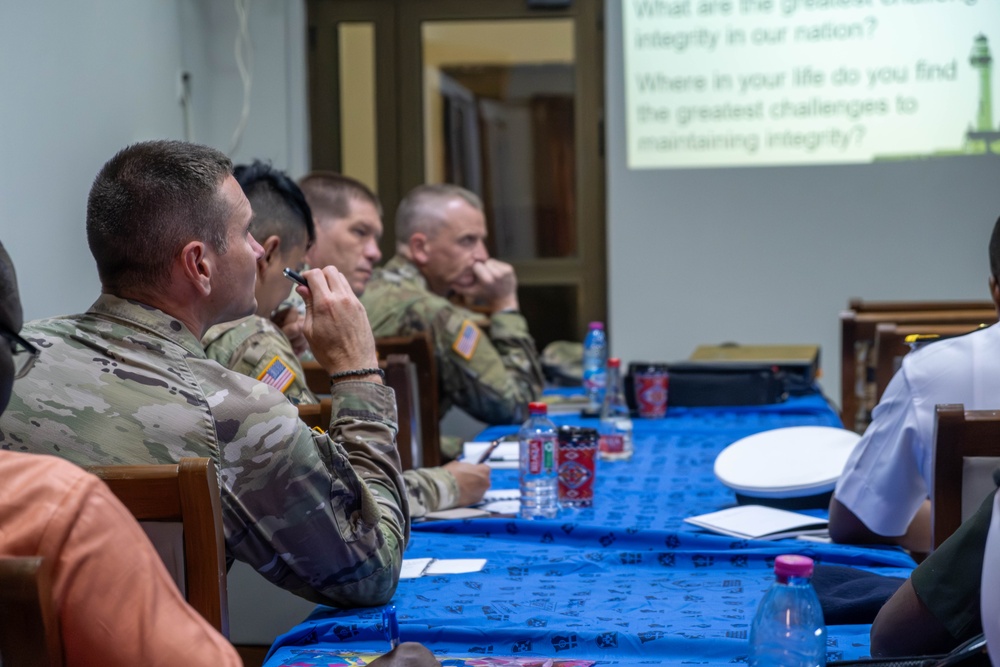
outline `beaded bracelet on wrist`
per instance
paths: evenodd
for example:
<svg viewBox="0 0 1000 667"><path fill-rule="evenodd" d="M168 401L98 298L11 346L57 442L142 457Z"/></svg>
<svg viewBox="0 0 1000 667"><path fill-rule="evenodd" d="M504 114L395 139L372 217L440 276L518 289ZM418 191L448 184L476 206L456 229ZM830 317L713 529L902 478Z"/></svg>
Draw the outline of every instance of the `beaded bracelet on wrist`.
<svg viewBox="0 0 1000 667"><path fill-rule="evenodd" d="M331 374L330 377L331 382L341 378L352 377L361 377L371 375L377 375L384 380L385 376L385 372L381 369L376 367L374 368L366 368L339 372Z"/></svg>

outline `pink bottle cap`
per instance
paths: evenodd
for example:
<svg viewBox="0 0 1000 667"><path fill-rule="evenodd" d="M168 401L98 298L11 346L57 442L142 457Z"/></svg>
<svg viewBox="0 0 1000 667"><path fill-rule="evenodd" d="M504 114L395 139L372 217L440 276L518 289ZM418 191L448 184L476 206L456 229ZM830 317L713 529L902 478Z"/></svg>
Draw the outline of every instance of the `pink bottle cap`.
<svg viewBox="0 0 1000 667"><path fill-rule="evenodd" d="M598 329L603 330L604 328L604 323L600 321L593 321L589 323L588 328L591 329Z"/></svg>
<svg viewBox="0 0 1000 667"><path fill-rule="evenodd" d="M809 577L813 574L814 568L814 563L812 559L808 557L799 555L780 555L775 560L774 570L776 575L782 577Z"/></svg>

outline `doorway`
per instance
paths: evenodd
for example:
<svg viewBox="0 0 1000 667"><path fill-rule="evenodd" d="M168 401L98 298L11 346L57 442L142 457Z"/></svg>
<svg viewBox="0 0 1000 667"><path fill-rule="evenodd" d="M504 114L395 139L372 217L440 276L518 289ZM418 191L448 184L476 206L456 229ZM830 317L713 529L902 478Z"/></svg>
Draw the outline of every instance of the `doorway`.
<svg viewBox="0 0 1000 667"><path fill-rule="evenodd" d="M362 180L378 192L385 208L386 232L382 249L386 259L394 254L393 211L405 192L422 183L453 182L478 193L485 205L491 254L516 267L520 304L539 349L557 339L581 340L590 320L606 320L605 175L603 147L604 49L602 0L577 0L564 7L539 9L521 0L309 0L309 77L313 168L338 171Z"/></svg>

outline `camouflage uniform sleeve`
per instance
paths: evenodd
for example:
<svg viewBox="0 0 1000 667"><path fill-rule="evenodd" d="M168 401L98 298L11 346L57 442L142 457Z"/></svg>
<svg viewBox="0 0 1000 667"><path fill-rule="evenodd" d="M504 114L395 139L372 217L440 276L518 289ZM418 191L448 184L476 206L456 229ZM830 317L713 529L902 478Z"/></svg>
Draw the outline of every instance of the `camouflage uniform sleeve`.
<svg viewBox="0 0 1000 667"><path fill-rule="evenodd" d="M452 508L458 501L459 492L457 480L451 473L441 467L408 470L403 473L409 498L410 518L417 518L422 517L428 512Z"/></svg>
<svg viewBox="0 0 1000 667"><path fill-rule="evenodd" d="M306 385L304 371L288 340L279 330L268 324L264 330L257 329L241 340L242 335L238 329L233 330L206 346L206 354L228 368L259 380L270 371L277 375L284 368L291 374L290 380L284 381L283 393L294 404L314 404L319 402L317 398Z"/></svg>
<svg viewBox="0 0 1000 667"><path fill-rule="evenodd" d="M220 386L218 396L209 396L219 440L223 511L229 550L234 557L244 560L277 585L318 603L346 607L380 605L390 600L396 588L404 550L409 536L408 502L395 442L396 420L393 392L380 384L356 381L339 383L332 388L333 417L328 435L310 430L298 419L297 410L282 394L265 385L229 373L230 383Z"/></svg>
<svg viewBox="0 0 1000 667"><path fill-rule="evenodd" d="M493 316L488 329L483 329L470 311L449 305L436 314L433 326L441 382L446 396L474 417L491 424L519 423L527 417L527 404L540 396L544 381L538 354L524 318L518 313L498 313Z"/></svg>

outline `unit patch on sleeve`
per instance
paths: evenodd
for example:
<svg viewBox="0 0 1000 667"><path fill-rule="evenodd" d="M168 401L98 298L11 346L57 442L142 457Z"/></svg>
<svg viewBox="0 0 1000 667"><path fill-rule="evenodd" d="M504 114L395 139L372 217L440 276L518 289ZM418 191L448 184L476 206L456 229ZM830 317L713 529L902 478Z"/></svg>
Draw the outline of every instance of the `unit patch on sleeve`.
<svg viewBox="0 0 1000 667"><path fill-rule="evenodd" d="M275 356L261 374L256 378L266 384L284 392L294 380L296 376L295 372L282 362L279 356Z"/></svg>
<svg viewBox="0 0 1000 667"><path fill-rule="evenodd" d="M452 348L457 354L467 360L471 359L474 353L482 332L471 320L464 320L457 336L453 343Z"/></svg>

